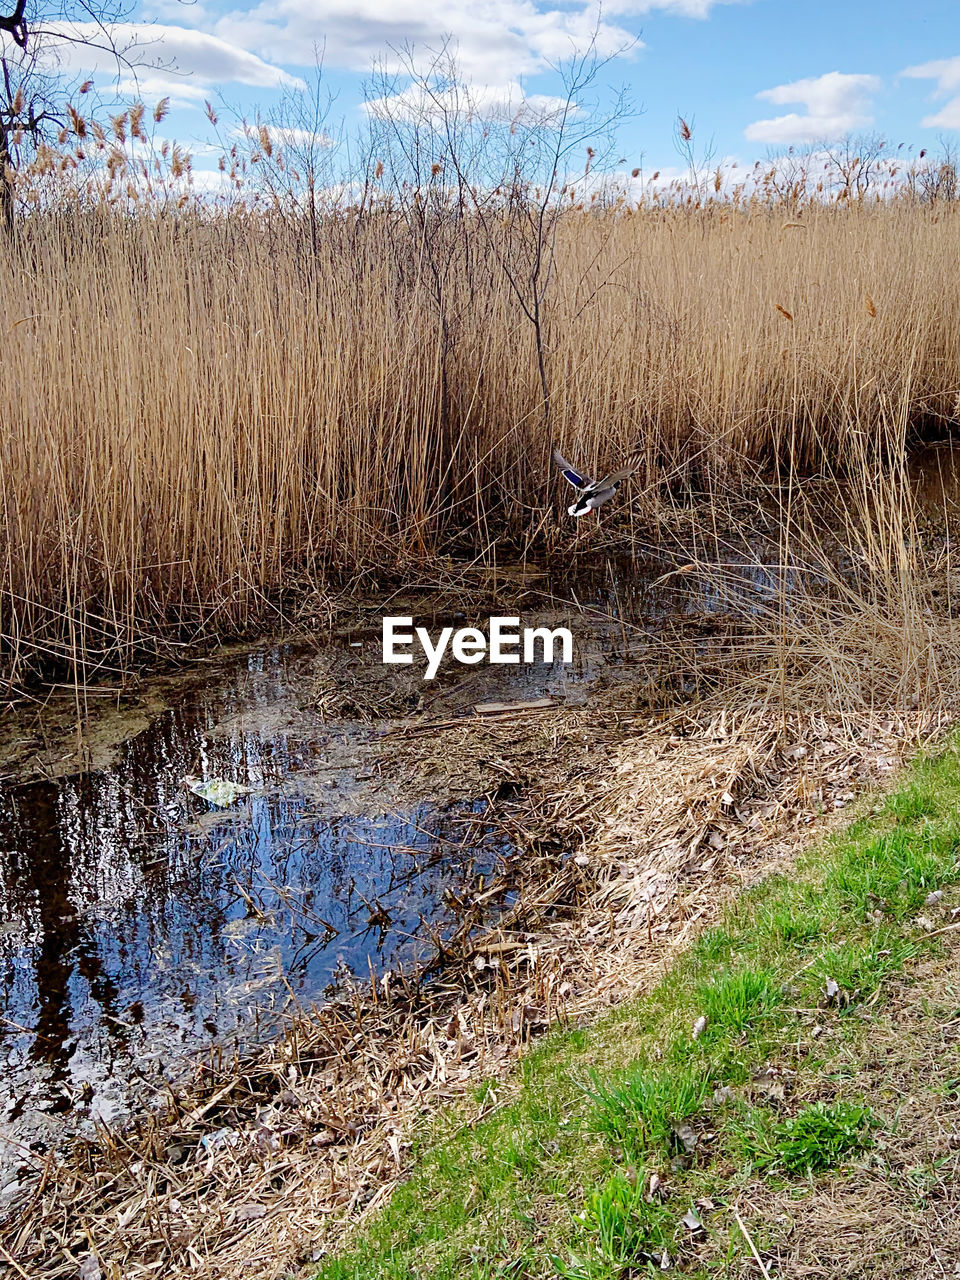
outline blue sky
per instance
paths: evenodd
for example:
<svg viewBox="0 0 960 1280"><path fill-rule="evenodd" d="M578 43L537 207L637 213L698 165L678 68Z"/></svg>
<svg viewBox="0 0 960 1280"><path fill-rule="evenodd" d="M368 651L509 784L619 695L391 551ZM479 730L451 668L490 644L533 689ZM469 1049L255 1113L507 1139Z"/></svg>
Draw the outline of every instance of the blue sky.
<svg viewBox="0 0 960 1280"><path fill-rule="evenodd" d="M891 142L934 148L942 136L960 142L960 4L955 0L871 0L610 0L601 10L581 0L202 0L140 0L119 41L137 40L140 60L166 63L160 70L141 65L138 88L147 105L168 94L174 103L162 131L190 146L210 137L202 100L214 100L223 119L275 112L283 89L311 77L315 46L324 45L324 81L336 95L332 123L342 118L348 133L362 123L363 86L376 59L396 60L390 50L409 45L419 57L453 37L466 75L487 101L516 105L524 95L555 95L561 82L550 66L582 46L596 27L601 51L615 54L594 93L601 101L626 85L640 113L622 125L619 151L629 164L670 171L680 167L672 132L678 113L694 123L698 151L710 144L716 157L748 164L776 149L864 131L879 131ZM107 57L75 48L65 55L70 72L93 72L102 93L117 79ZM195 167L214 164L199 146Z"/></svg>

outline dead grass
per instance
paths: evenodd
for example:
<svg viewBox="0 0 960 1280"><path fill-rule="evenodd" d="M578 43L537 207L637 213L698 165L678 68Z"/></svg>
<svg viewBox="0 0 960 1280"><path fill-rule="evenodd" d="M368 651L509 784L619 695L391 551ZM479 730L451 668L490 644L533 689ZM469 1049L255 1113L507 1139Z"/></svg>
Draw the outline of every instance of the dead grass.
<svg viewBox="0 0 960 1280"><path fill-rule="evenodd" d="M10 1193L0 1230L0 1247L36 1280L65 1280L91 1252L107 1277L194 1276L230 1280L250 1270L277 1277L346 1239L405 1177L410 1144L424 1115L453 1104L469 1126L510 1097L510 1089L470 1096L481 1080L504 1080L526 1043L553 1024L576 1024L652 985L667 963L748 884L791 863L796 851L865 790L889 778L903 757L955 718L959 645L949 602L950 530L926 539L906 486L888 469L884 503L844 490L841 550L860 556L855 576L843 572L815 520L819 507L796 494L789 521L756 520L778 552L771 561L763 542L729 573L730 539L752 525L743 515L706 521L683 510L666 510L662 519L684 581L702 579L734 613L695 643L682 627L650 638L643 625L622 619L624 656L640 657L637 683L574 706L489 717L426 714L382 738L381 767L424 783L432 767L462 771L468 794L501 793L492 813L517 851L498 882L478 884L462 905L459 933L424 956L422 970L358 989L315 1012L290 1007L276 1041L235 1059L205 1061L149 1114L41 1159L25 1151L21 1184ZM649 670L687 690L685 706L650 700ZM320 693L340 698L347 683L341 670L328 672ZM383 704L384 688L376 681L359 710L374 716ZM801 577L801 588L788 590L787 571ZM525 579L518 589L534 595L541 588Z"/></svg>
<svg viewBox="0 0 960 1280"><path fill-rule="evenodd" d="M879 1010L873 1011L858 1037L829 1026L819 1047L818 1072L807 1088L840 1090L846 1096L865 1099L883 1118L889 1131L877 1139L872 1158L834 1175L787 1187L756 1180L738 1192L737 1207L758 1242L769 1271L788 1280L817 1276L825 1279L953 1275L960 1260L960 1181L960 1103L957 1090L960 981L960 946L950 941L944 955L918 964L907 980L892 981ZM756 1277L758 1268L744 1255L727 1273L733 1277ZM713 1247L722 1251L722 1238Z"/></svg>
<svg viewBox="0 0 960 1280"><path fill-rule="evenodd" d="M401 1181L421 1116L453 1103L470 1126L511 1094L470 1094L483 1078L502 1080L528 1040L551 1024L584 1021L645 987L742 886L786 865L814 833L954 717L960 641L951 603L951 537L925 541L903 469L909 433L955 418L960 377L960 294L949 291L960 210L896 204L809 208L786 235L775 208L572 212L561 221L548 342L557 440L592 469L638 446L645 465L615 538L670 554L685 579L708 583L741 614L737 634L698 646L680 628L651 646L639 626L623 628L663 681L696 691L700 700L668 713L639 686L630 700L479 722L453 715L386 739L392 768L424 774L438 758L477 762L468 787L509 784L496 815L519 852L500 883L479 886L457 936L424 960L424 974L396 975L309 1014L291 1007L277 1041L235 1060L205 1062L148 1116L42 1159L29 1152L0 1226L8 1268L37 1280L66 1280L92 1254L107 1278L278 1276L339 1244ZM56 222L39 217L23 228L9 287L9 311L28 359L1 367L3 508L0 518L0 640L10 681L57 664L88 681L288 613L330 618L335 609L321 584L330 573L423 577L424 553L453 548L493 565L497 540L577 550L543 521L554 483L531 461L542 455L535 348L496 272L481 254L475 279L459 257L450 285L459 324L445 326L405 234L385 216L331 218L314 260L287 223L240 211L221 218L120 219L104 213ZM756 461L775 479L774 513L737 509L740 534L761 528L777 554L758 556L738 588L728 575L731 493ZM823 471L830 522L796 485L807 468ZM709 500L692 520L673 490L697 482ZM342 712L343 671L330 671L319 693ZM384 707L382 688L367 690L354 710L372 717ZM517 901L490 930L484 912L510 892Z"/></svg>
<svg viewBox="0 0 960 1280"><path fill-rule="evenodd" d="M23 1176L0 1226L0 1246L37 1280L72 1278L82 1257L94 1252L106 1276L191 1275L230 1280L254 1266L265 1277L279 1276L344 1240L405 1176L409 1144L422 1117L452 1103L470 1125L512 1095L498 1090L469 1098L480 1081L505 1079L522 1047L553 1023L576 1024L652 985L667 963L745 886L791 863L796 851L956 716L957 645L950 613L919 610L909 600L928 599L925 577L908 585L909 632L899 575L881 553L866 563L869 589L853 589L820 557L821 589L763 600L721 572L727 548L715 525L712 543L700 539L692 570L742 602L751 627L731 636L722 627L694 646L681 632L653 639L624 621L624 647L637 643L660 677L680 673L700 695L683 706L651 708L642 665L637 683L594 698L587 705L484 717L424 715L379 740L379 766L428 786L431 768L463 773L468 794L501 793L492 814L517 851L499 881L478 885L463 903L459 933L424 956L420 973L397 974L312 1012L290 1007L277 1040L237 1059L206 1061L150 1114L41 1160L24 1152ZM941 541L911 559L942 584ZM790 532L793 553L822 547L800 519ZM343 671L324 680L323 690L343 693ZM380 685L369 693L371 715L383 704ZM779 681L783 653L791 653L787 680Z"/></svg>
<svg viewBox="0 0 960 1280"><path fill-rule="evenodd" d="M949 1274L959 1255L955 1235L957 957L956 742L949 741L891 794L859 809L861 819L725 913L719 926L705 932L662 980L579 1036L557 1037L529 1058L508 1115L463 1138L445 1135L421 1151L407 1186L377 1221L356 1231L319 1272L330 1280L415 1274L496 1277L513 1270L525 1275L614 1280L646 1264L700 1276ZM803 1149L816 1164L787 1166L781 1138L803 1116L819 1118ZM820 1147L850 1114L867 1118L854 1146ZM750 990L767 993L773 1003L741 1003Z"/></svg>

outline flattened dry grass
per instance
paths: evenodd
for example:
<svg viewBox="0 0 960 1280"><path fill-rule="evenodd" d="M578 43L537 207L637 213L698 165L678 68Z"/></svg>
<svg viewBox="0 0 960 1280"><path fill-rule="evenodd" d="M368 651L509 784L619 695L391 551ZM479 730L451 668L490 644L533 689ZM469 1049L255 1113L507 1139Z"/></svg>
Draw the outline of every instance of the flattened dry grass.
<svg viewBox="0 0 960 1280"><path fill-rule="evenodd" d="M131 1280L155 1276L232 1280L254 1268L274 1280L332 1248L387 1201L431 1136L420 1127L424 1116L440 1114L435 1132L463 1134L503 1112L508 1127L490 1130L497 1160L484 1170L474 1166L473 1148L437 1149L437 1160L450 1164L450 1185L459 1199L465 1231L488 1226L476 1205L516 1192L523 1199L545 1156L560 1155L561 1120L577 1118L595 1067L601 1085L630 1061L604 1061L595 1038L570 1079L571 1059L533 1052L531 1063L544 1063L528 1133L517 1128L510 1068L533 1037L559 1025L569 1046L587 1047L585 1028L612 1006L656 985L664 965L720 914L724 902L774 867L786 868L825 814L882 776L918 728L912 723L861 724L857 742L845 742L840 717L783 718L768 709L686 708L661 721L605 715L600 738L594 705L494 717L467 717L404 729L381 738L381 760L423 772L433 755L483 751L494 788L506 775L522 782L519 797L499 802L484 814L517 850L510 868L462 902L461 931L424 959L424 980L410 973L351 992L311 1015L294 1012L282 1035L248 1053L207 1057L150 1112L46 1154L23 1153L22 1177L0 1208L0 1246L39 1280L70 1280L87 1251ZM696 975L697 997L734 1012L743 1042L777 1023L777 974L759 960L741 982L728 932L719 928L702 939L712 965ZM805 937L793 899L773 897L771 915L792 937ZM724 1062L723 1022L706 1026L696 1043ZM552 1195L577 1198L578 1175L560 1162ZM626 1050L641 1031L628 1006L616 1042ZM653 1127L671 1107L669 1092L649 1088ZM692 1058L659 1064L692 1079L698 1063ZM422 1243L416 1257L414 1275L433 1263L432 1246ZM577 1141L602 1153L599 1133L579 1127ZM486 910L512 892L490 929ZM440 1215L438 1242L448 1240L447 1221ZM922 789L911 804L933 803Z"/></svg>

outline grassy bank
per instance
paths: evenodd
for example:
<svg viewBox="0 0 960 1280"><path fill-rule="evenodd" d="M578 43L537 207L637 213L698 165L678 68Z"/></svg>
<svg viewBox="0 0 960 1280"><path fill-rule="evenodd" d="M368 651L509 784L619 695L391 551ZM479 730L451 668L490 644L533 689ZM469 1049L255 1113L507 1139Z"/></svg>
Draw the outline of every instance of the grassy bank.
<svg viewBox="0 0 960 1280"><path fill-rule="evenodd" d="M265 615L276 626L279 597L332 572L420 563L424 549L482 555L546 538L548 502L567 497L548 465L551 438L588 469L611 467L636 450L641 468L624 502L606 519L639 522L656 512L655 497L683 480L716 487L751 463L790 465L792 475L856 460L862 491L877 490L862 464L881 440L899 458L909 433L953 420L960 381L960 293L950 284L960 231L960 208L911 202L790 205L719 200L700 208L564 208L557 219L539 327L552 416L545 429L536 333L509 281L530 249L509 223L480 225L436 191L426 209L379 204L326 213L315 242L302 222L277 212L99 208L23 218L8 259L6 294L11 357L0 371L0 468L6 478L0 514L0 673L17 675L58 663L89 678L115 675L167 637L229 636Z"/></svg>
<svg viewBox="0 0 960 1280"><path fill-rule="evenodd" d="M610 1280L672 1268L699 1275L929 1275L956 1264L958 1090L957 1014L960 967L951 909L960 899L960 745L954 737L939 753L919 760L892 793L807 854L790 877L774 877L745 894L670 970L656 989L591 1027L557 1031L527 1056L515 1086L498 1099L493 1084L479 1090L473 1112L447 1116L410 1153L410 1176L380 1214L359 1229L349 1250L320 1264L318 1280L564 1276L569 1280Z"/></svg>

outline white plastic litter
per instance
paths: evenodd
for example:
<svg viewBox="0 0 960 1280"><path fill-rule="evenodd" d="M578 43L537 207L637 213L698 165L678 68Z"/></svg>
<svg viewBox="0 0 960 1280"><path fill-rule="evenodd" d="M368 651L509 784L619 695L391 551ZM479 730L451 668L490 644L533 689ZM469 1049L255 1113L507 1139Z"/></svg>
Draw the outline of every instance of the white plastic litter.
<svg viewBox="0 0 960 1280"><path fill-rule="evenodd" d="M223 779L216 778L205 780L192 776L188 776L183 779L185 784L190 791L206 801L223 808L229 807L240 798L250 794L252 789Z"/></svg>

